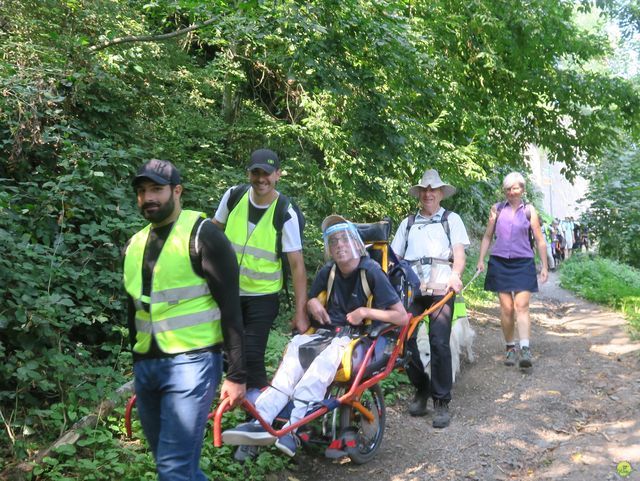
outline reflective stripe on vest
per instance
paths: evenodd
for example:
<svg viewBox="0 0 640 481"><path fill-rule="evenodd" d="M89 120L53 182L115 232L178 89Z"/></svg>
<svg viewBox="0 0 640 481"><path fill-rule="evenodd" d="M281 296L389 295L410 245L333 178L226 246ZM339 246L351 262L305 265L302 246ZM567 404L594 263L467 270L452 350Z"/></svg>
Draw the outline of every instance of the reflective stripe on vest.
<svg viewBox="0 0 640 481"><path fill-rule="evenodd" d="M253 256L262 258L276 262L278 259L277 253L255 247L239 245L239 244L232 243L232 247L237 254L242 254L243 251Z"/></svg>
<svg viewBox="0 0 640 481"><path fill-rule="evenodd" d="M125 289L132 298L135 306L136 341L133 350L139 353L148 353L153 336L162 351L172 354L205 348L222 342L222 333L220 323L220 311L209 290L206 280L195 273L191 264L189 248L191 233L196 222L200 217L204 217L203 213L183 210L171 229L157 260L152 275L152 288L149 296L142 295L142 268L144 252L150 231L150 224L133 236L127 248L124 266L124 277ZM144 310L144 304L149 306L149 312Z"/></svg>
<svg viewBox="0 0 640 481"><path fill-rule="evenodd" d="M273 201L259 220L250 235L248 231L249 201L249 188L230 213L225 226L225 233L230 241L236 254L240 273L239 282L241 295L269 294L279 292L282 288L282 264L276 250L277 238L277 233L273 223L277 199Z"/></svg>
<svg viewBox="0 0 640 481"><path fill-rule="evenodd" d="M180 316L159 321L151 322L141 318L136 318L136 328L138 332L144 332L148 334L164 332L195 326L208 322L212 316L220 317L220 313L219 309L212 309L212 310Z"/></svg>

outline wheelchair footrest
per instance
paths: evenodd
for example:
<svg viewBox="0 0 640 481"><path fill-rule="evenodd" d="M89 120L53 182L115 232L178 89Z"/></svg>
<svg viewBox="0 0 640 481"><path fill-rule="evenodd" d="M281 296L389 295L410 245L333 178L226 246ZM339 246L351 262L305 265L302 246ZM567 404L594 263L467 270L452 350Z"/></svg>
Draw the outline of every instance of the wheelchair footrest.
<svg viewBox="0 0 640 481"><path fill-rule="evenodd" d="M347 429L336 439L332 441L325 451L325 457L332 459L337 459L348 456L347 449L356 447L356 434L353 429Z"/></svg>
<svg viewBox="0 0 640 481"><path fill-rule="evenodd" d="M324 454L326 458L333 459L339 459L344 457L348 455L347 452L342 449L342 440L337 439L332 442L326 449Z"/></svg>

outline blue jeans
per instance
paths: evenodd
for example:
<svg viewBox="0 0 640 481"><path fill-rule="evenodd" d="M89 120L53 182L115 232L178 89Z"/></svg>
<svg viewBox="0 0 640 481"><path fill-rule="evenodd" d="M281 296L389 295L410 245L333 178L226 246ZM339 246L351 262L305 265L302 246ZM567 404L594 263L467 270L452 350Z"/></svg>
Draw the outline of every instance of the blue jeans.
<svg viewBox="0 0 640 481"><path fill-rule="evenodd" d="M136 405L145 435L155 459L160 481L207 481L206 477L199 467L200 457L207 418L215 392L222 375L222 357L221 353L202 352L191 354L187 353L168 358L138 360L134 363L135 390L137 397Z"/></svg>

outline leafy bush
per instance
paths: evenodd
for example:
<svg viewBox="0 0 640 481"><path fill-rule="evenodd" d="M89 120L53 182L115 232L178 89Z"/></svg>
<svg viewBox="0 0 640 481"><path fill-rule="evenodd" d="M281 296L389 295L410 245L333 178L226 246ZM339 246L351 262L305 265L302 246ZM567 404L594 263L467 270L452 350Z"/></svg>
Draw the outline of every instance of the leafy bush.
<svg viewBox="0 0 640 481"><path fill-rule="evenodd" d="M578 294L588 300L611 307L622 312L629 321L630 325L636 334L640 334L640 270L609 259L581 254L572 256L569 260L561 264L560 274L561 280L561 286Z"/></svg>
<svg viewBox="0 0 640 481"><path fill-rule="evenodd" d="M613 149L597 164L589 170L590 186L586 198L589 202L589 207L582 219L588 227L592 240L597 239L597 247L599 255L640 268L640 153L635 142L629 141L617 149Z"/></svg>

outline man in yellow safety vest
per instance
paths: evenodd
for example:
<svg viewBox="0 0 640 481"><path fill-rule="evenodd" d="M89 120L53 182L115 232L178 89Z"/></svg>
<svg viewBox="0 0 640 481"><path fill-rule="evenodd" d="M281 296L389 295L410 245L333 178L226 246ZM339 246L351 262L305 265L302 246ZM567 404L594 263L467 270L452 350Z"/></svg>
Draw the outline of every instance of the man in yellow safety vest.
<svg viewBox="0 0 640 481"><path fill-rule="evenodd" d="M240 268L240 296L245 335L248 398L256 397L260 390L268 385L264 359L269 333L279 311L279 293L283 286L283 257L287 260L290 267L295 300L295 309L292 327L303 333L310 327L305 307L307 299L307 277L303 258L301 228L303 221L302 215L287 198L276 190L276 184L281 177L280 160L277 154L269 149L258 149L251 154L247 167L248 184L235 186L227 190L223 196L214 217L214 222L224 231L236 253L237 261ZM235 458L241 461L256 454L242 445L236 453Z"/></svg>
<svg viewBox="0 0 640 481"><path fill-rule="evenodd" d="M229 396L235 405L244 397L246 377L243 332L239 298L238 268L234 253L227 239L206 217L204 213L181 209L182 186L179 172L171 162L154 159L142 165L133 181L133 185L141 213L150 223L131 238L126 246L124 261L124 284L128 299L128 319L130 339L133 349L136 402L143 429L155 459L159 478L164 481L203 481L207 479L199 467L200 455L207 418L215 392L222 376L222 349L226 351L229 364L227 375L221 389L221 397Z"/></svg>

